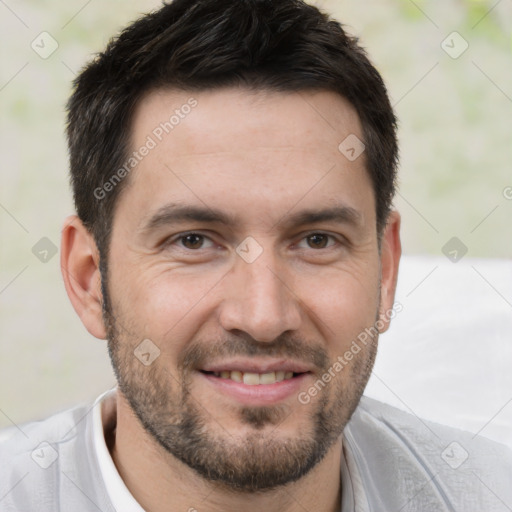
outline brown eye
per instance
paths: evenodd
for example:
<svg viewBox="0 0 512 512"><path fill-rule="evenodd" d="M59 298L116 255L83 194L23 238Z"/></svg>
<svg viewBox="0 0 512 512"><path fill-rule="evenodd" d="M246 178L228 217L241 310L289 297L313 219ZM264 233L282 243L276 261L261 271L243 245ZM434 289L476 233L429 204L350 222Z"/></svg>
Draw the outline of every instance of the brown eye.
<svg viewBox="0 0 512 512"><path fill-rule="evenodd" d="M307 237L307 242L309 247L317 249L321 249L327 247L329 240L330 236L323 234L312 234Z"/></svg>
<svg viewBox="0 0 512 512"><path fill-rule="evenodd" d="M195 234L189 234L184 236L180 239L182 240L182 245L188 249L198 249L202 248L204 241L205 237L203 235Z"/></svg>

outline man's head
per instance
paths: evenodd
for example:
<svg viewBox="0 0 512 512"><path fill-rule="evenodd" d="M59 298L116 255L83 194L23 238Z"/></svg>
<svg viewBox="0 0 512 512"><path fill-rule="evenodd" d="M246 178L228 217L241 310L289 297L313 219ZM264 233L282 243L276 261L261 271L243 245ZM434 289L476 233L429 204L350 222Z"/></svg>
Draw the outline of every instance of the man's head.
<svg viewBox="0 0 512 512"><path fill-rule="evenodd" d="M164 89L186 90L190 93L217 89L228 86L241 86L256 90L288 92L314 90L332 91L347 99L356 110L361 122L363 139L366 149L363 155L375 195L378 229L384 228L394 192L397 152L394 115L381 78L353 37L348 36L339 24L315 8L298 0L267 1L263 0L175 0L158 11L142 18L128 27L92 62L83 70L75 81L75 89L68 105L68 134L73 190L78 216L94 236L103 255L107 254L113 214L118 197L130 179L112 180L126 164L133 150L132 129L133 114L140 100L151 90ZM103 186L110 181L113 188Z"/></svg>
<svg viewBox="0 0 512 512"><path fill-rule="evenodd" d="M246 491L263 490L298 479L312 469L336 442L359 400L371 372L377 345L377 331L386 330L392 305L400 249L398 214L389 213L394 189L397 149L394 117L382 80L355 42L317 9L295 0L261 1L178 0L128 27L78 78L69 106L69 134L72 180L78 216L64 231L62 264L68 293L84 324L94 336L106 337L120 389L144 430L160 447L204 477Z"/></svg>

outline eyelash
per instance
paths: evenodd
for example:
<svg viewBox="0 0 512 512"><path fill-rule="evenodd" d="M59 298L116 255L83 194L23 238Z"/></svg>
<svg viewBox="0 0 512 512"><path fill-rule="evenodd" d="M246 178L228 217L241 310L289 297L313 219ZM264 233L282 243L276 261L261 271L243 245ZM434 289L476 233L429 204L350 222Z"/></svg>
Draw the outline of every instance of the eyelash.
<svg viewBox="0 0 512 512"><path fill-rule="evenodd" d="M214 243L212 239L208 236L202 233L198 232L190 231L192 232L188 232L180 234L170 239L167 245L171 245L175 242L177 242L184 241L186 237L193 235L195 235L203 238L203 240L208 240L212 243ZM189 249L183 246L181 246L182 249L193 252L203 249L203 247L197 250Z"/></svg>
<svg viewBox="0 0 512 512"><path fill-rule="evenodd" d="M312 231L303 235L295 245L296 246L301 242L306 240L310 237L317 235L328 237L328 246L317 249L310 247L306 248L316 251L331 249L337 245L347 245L347 240L342 236L337 237L331 234L320 231ZM212 244L216 244L209 236L197 231L191 231L189 232L181 233L170 238L164 241L162 247L167 248L178 242L184 241L187 236L194 235L201 237L205 240L209 240ZM180 249L190 252L198 252L205 248L201 247L198 249L190 249L181 245ZM304 248L298 250L305 250Z"/></svg>
<svg viewBox="0 0 512 512"><path fill-rule="evenodd" d="M314 231L316 232L311 232L303 236L302 237L299 241L299 243L303 241L307 241L307 239L316 235L329 238L328 239L328 244L333 241L336 243L334 244L327 245L327 247L323 247L314 249L311 247L307 247L307 249L319 250L324 249L329 249L333 248L334 245L340 245L341 242L335 236L328 233L320 232L318 232Z"/></svg>

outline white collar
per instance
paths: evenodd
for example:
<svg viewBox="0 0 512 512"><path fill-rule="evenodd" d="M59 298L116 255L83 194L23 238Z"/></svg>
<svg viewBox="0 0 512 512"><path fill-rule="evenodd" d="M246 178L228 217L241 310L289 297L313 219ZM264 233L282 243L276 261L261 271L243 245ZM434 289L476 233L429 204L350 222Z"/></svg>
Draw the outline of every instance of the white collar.
<svg viewBox="0 0 512 512"><path fill-rule="evenodd" d="M93 407L93 436L94 448L98 461L101 474L103 480L111 502L115 510L119 512L144 512L144 510L131 494L118 472L106 444L104 433L106 425L115 423L116 405L116 387L104 393L97 398Z"/></svg>

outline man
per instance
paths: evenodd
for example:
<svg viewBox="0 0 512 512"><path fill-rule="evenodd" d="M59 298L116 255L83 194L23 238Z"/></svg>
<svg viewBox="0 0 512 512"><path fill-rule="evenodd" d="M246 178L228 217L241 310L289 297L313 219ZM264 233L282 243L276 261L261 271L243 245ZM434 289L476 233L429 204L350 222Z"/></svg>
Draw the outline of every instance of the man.
<svg viewBox="0 0 512 512"><path fill-rule="evenodd" d="M355 40L319 10L296 0L176 0L131 25L79 74L68 107L68 133L72 179L77 215L67 219L62 234L61 263L66 290L77 313L91 334L106 340L119 387L101 396L92 407L80 407L22 427L1 448L0 509L11 511L285 511L489 511L512 510L512 461L505 448L465 433L428 423L362 396L374 362L379 332L386 331L394 311L394 294L400 255L399 216L392 208L397 159L396 122L382 80ZM459 459L461 449L470 455L463 463L450 465L440 456L449 445L449 457Z"/></svg>

